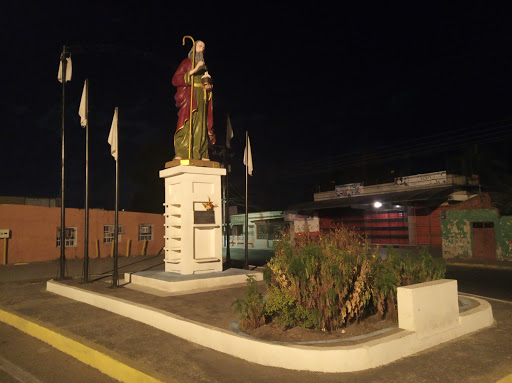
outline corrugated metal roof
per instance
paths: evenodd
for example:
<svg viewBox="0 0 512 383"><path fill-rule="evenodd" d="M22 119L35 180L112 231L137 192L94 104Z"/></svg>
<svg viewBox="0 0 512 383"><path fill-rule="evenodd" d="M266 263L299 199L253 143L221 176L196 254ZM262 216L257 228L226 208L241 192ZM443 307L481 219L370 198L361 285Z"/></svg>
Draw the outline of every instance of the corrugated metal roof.
<svg viewBox="0 0 512 383"><path fill-rule="evenodd" d="M446 201L449 195L455 191L454 186L445 187L422 189L400 191L389 193L374 195L368 195L339 198L327 200L303 203L290 207L291 210L317 210L331 208L336 208L349 207L357 205L370 205L377 201L383 203L391 203L395 204L406 205L412 202L421 201Z"/></svg>

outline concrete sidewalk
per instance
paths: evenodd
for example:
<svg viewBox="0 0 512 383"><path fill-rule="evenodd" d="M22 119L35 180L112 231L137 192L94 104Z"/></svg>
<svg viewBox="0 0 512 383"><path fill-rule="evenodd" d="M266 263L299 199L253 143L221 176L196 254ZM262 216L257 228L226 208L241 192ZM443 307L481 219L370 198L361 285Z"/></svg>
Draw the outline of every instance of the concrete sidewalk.
<svg viewBox="0 0 512 383"><path fill-rule="evenodd" d="M495 269L499 269L512 270L512 261L502 261L498 260L494 261L470 260L462 259L447 259L446 261L447 265L462 267L474 268Z"/></svg>
<svg viewBox="0 0 512 383"><path fill-rule="evenodd" d="M22 281L31 281L43 279L45 280L57 278L59 271L59 262L57 259L52 261L27 263L3 265L0 265L0 283ZM118 257L118 268L120 276L125 272L146 270L147 269L163 269L163 255L150 255L146 256L124 257ZM112 275L114 259L110 258L94 258L90 259L89 274L91 280L101 278L108 279ZM67 259L65 277L81 277L83 272L83 259Z"/></svg>
<svg viewBox="0 0 512 383"><path fill-rule="evenodd" d="M382 382L386 381L407 382L495 382L512 373L512 304L490 300L497 325L493 327L438 346L432 349L381 367L362 372L335 374L300 372L257 365L202 347L133 320L46 292L46 280L55 276L57 263L50 263L0 267L0 308L61 332L74 339L96 347L106 354L110 354L142 371L163 381L198 382L314 382ZM142 302L149 300L158 301L161 308L193 320L224 328L235 318L231 311L231 302L243 294L243 286L194 294L158 297L124 288L112 289L107 277L111 266L112 259L91 261L92 274L104 277L83 288L103 291L122 297L131 296ZM119 258L122 271L135 271L161 268L161 257ZM68 261L69 274L81 275L81 261Z"/></svg>
<svg viewBox="0 0 512 383"><path fill-rule="evenodd" d="M59 263L57 259L52 261L27 263L0 265L0 282L21 281L40 279L50 279L58 277ZM164 270L163 264L164 255L148 255L146 256L134 256L128 257L120 256L118 259L120 277L125 272L148 270ZM111 276L113 268L113 258L107 257L105 258L90 258L89 274L93 280L102 277L107 278ZM264 266L273 254L273 250L249 249L249 264L255 266ZM71 277L80 277L83 272L83 259L66 259L66 276ZM244 263L245 250L241 248L231 248L230 252L233 267L242 268ZM223 248L223 255L225 260L226 252L226 248Z"/></svg>

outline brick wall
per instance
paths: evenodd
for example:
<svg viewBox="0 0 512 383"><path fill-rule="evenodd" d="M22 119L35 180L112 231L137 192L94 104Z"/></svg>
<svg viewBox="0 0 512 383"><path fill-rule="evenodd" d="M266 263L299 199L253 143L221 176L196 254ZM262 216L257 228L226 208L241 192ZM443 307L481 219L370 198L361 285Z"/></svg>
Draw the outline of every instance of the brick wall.
<svg viewBox="0 0 512 383"><path fill-rule="evenodd" d="M12 232L8 244L8 264L24 262L44 261L58 259L60 255L60 249L56 243L57 229L60 225L61 213L61 208L21 205L0 205L0 229L8 229ZM120 211L119 216L119 225L123 226L124 232L121 236L119 244L119 255L127 255L127 241L131 240L130 255L141 255L144 242L138 240L139 223L153 224L153 240L147 242L146 254L151 255L157 254L164 245L164 216L159 214ZM114 225L114 212L94 209L90 209L89 214L89 257L111 257L112 243L103 243L104 231L104 225ZM66 208L65 227L77 227L77 240L76 247L66 247L66 259L83 258L84 252L84 229L85 211L81 209ZM3 245L1 250L0 259L3 255Z"/></svg>
<svg viewBox="0 0 512 383"><path fill-rule="evenodd" d="M463 210L484 209L495 209L492 204L491 199L488 193L482 193L482 194L452 206L448 207L447 210Z"/></svg>

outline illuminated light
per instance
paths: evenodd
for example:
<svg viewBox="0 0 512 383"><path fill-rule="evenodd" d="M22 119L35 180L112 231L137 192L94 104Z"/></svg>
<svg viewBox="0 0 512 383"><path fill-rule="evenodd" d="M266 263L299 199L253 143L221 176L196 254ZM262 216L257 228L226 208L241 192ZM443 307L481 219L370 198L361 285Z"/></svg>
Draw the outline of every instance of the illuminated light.
<svg viewBox="0 0 512 383"><path fill-rule="evenodd" d="M395 205L395 208L400 208L402 206L400 205Z"/></svg>
<svg viewBox="0 0 512 383"><path fill-rule="evenodd" d="M378 201L377 201L372 205L376 208L380 208L382 205L382 203Z"/></svg>

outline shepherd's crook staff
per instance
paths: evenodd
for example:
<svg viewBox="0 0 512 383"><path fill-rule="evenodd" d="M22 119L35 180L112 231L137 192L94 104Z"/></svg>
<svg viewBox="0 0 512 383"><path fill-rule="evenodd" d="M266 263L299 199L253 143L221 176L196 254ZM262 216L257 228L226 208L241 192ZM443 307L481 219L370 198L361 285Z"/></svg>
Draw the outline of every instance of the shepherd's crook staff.
<svg viewBox="0 0 512 383"><path fill-rule="evenodd" d="M194 74L192 74L191 77L191 96L190 100L189 131L189 160L192 159L192 121L193 109L194 87ZM194 69L195 65L195 41L191 36L185 35L187 36L184 36L182 41L182 45L185 45L185 39L188 38L191 40L193 45L192 50L192 70Z"/></svg>

